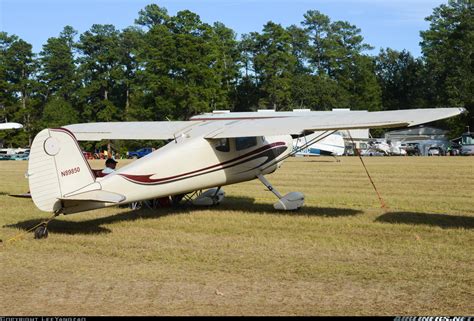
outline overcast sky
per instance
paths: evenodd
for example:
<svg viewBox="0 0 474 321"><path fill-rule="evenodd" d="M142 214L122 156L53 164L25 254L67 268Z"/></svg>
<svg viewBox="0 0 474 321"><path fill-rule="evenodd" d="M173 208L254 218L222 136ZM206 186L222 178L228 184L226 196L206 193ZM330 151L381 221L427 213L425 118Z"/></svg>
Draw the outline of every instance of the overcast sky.
<svg viewBox="0 0 474 321"><path fill-rule="evenodd" d="M0 0L0 31L5 31L9 34L15 34L33 45L33 50L38 53L48 38L57 36L65 25L71 25L81 33L89 29L92 24L112 24L121 29L133 24L139 10L152 2L168 9L169 15L175 15L178 11L187 9L199 15L202 21L211 24L218 20L239 34L262 30L263 25L270 20L286 27L293 24L300 25L304 14L309 10L318 10L333 20L344 20L361 28L365 42L375 47L371 54L377 54L380 48L389 47L398 50L408 49L416 58L421 55L419 44L421 39L419 33L429 28L429 23L423 19L432 13L433 8L448 2L440 0L193 0L144 1L140 0Z"/></svg>

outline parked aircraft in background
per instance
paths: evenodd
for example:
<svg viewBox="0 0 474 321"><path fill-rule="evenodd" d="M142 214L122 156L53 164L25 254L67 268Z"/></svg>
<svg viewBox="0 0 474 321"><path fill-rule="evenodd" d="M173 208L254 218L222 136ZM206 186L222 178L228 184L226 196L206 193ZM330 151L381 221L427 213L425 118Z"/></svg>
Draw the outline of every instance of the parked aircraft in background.
<svg viewBox="0 0 474 321"><path fill-rule="evenodd" d="M404 156L408 154L402 145L402 142L390 143L384 140L372 140L374 141L369 141L367 149L361 151L361 156L395 156L393 155Z"/></svg>
<svg viewBox="0 0 474 321"><path fill-rule="evenodd" d="M280 210L295 210L304 205L304 195L298 191L281 195L264 176L277 170L285 159L294 154L293 139L317 133L307 144L318 142L339 130L371 128L411 126L455 116L463 112L464 108L438 108L396 111L368 112L347 111L339 112L276 113L255 117L247 115L238 118L232 115L222 117L198 116L189 121L127 122L117 123L92 123L68 125L58 129L45 129L38 133L32 144L28 170L29 185L33 201L40 210L60 214L69 214L145 200L169 197L176 203L186 194L205 189L211 189L199 195L199 203L209 205L218 204L225 197L221 186L258 179L279 199L273 206ZM104 177L96 177L82 153L78 141L123 140L171 140L168 144ZM39 237L47 235L46 228L42 225L35 235Z"/></svg>
<svg viewBox="0 0 474 321"><path fill-rule="evenodd" d="M296 151L296 156L318 156L322 155L333 156L340 156L344 154L345 148L344 138L340 133L336 132L337 133L332 134L316 143L313 144L306 147L308 141L312 140L318 134L316 133L294 139L293 144L294 148Z"/></svg>
<svg viewBox="0 0 474 321"><path fill-rule="evenodd" d="M8 123L0 123L0 130L13 129L20 129L24 126L18 123L10 123L6 122Z"/></svg>
<svg viewBox="0 0 474 321"><path fill-rule="evenodd" d="M3 148L1 149L0 150L0 160L28 160L30 151L30 149L18 148Z"/></svg>

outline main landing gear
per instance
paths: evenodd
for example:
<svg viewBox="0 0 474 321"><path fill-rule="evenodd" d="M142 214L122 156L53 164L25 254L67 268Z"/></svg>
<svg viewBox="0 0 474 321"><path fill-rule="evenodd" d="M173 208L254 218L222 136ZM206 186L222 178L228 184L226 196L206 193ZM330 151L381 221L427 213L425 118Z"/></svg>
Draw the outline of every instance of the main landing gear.
<svg viewBox="0 0 474 321"><path fill-rule="evenodd" d="M220 204L223 200L225 196L225 194L221 187L218 187L207 190L199 195L192 201L193 205L202 206L211 206Z"/></svg>
<svg viewBox="0 0 474 321"><path fill-rule="evenodd" d="M278 210L297 210L304 205L304 194L299 192L291 192L283 196L278 192L264 176L260 174L257 177L270 191L278 197L279 201L274 204L274 208Z"/></svg>

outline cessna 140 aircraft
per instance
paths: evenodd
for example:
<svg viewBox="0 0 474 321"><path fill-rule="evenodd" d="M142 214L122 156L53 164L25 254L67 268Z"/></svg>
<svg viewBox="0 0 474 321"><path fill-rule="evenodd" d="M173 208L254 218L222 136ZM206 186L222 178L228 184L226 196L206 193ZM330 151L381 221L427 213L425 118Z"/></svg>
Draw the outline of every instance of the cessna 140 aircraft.
<svg viewBox="0 0 474 321"><path fill-rule="evenodd" d="M163 197L183 195L194 191L212 188L199 196L198 203L210 205L219 203L224 198L221 186L252 180L257 178L279 199L273 206L281 210L295 210L304 205L304 195L296 191L282 196L263 176L277 170L285 159L295 152L292 145L293 138L318 132L317 136L306 143L313 144L338 130L347 129L411 126L454 116L464 112L464 108L436 108L431 109L373 112L350 111L289 113L279 112L268 114L231 113L223 115L204 114L187 121L125 122L75 124L53 129L43 129L32 142L27 176L33 201L40 210L60 214L68 214ZM78 141L98 141L103 140L171 140L168 144L148 155L131 163L104 177L96 177L82 153Z"/></svg>

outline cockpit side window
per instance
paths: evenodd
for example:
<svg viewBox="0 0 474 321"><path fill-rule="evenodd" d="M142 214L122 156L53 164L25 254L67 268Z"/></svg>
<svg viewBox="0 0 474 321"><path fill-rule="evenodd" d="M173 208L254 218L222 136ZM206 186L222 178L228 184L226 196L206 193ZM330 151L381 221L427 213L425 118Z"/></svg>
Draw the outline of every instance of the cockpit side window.
<svg viewBox="0 0 474 321"><path fill-rule="evenodd" d="M236 139L235 137L236 150L238 151L246 149L257 145L257 137L237 137Z"/></svg>
<svg viewBox="0 0 474 321"><path fill-rule="evenodd" d="M228 138L220 138L222 139L218 139L216 145L215 149L221 152L229 152L230 150L230 143Z"/></svg>

